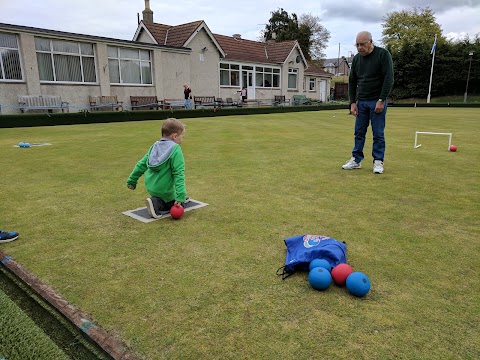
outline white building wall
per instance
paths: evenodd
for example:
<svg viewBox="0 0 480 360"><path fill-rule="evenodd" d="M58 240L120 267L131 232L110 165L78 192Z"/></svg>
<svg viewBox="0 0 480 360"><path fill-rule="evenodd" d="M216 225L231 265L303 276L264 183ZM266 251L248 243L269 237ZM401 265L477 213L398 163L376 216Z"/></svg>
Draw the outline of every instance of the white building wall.
<svg viewBox="0 0 480 360"><path fill-rule="evenodd" d="M183 84L191 84L190 61L190 54L168 52L164 52L161 57L160 64L157 64L155 69L159 74L163 84L163 98L168 99L183 99L184 96L183 91Z"/></svg>
<svg viewBox="0 0 480 360"><path fill-rule="evenodd" d="M193 96L212 96L219 97L219 79L218 66L220 55L214 44L205 30L201 29L187 46L192 49L190 56L189 66L191 70L190 79L189 83L192 90Z"/></svg>

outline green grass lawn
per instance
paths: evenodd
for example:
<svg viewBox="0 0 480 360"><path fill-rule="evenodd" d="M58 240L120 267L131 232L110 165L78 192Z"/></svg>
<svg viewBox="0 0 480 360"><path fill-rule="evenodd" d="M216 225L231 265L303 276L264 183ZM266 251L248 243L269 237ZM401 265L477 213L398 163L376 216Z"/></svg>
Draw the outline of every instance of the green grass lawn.
<svg viewBox="0 0 480 360"><path fill-rule="evenodd" d="M61 350L2 290L0 290L0 353L0 359L49 359L68 360L69 358Z"/></svg>
<svg viewBox="0 0 480 360"><path fill-rule="evenodd" d="M4 129L0 132L2 200L0 204L1 227L21 232L20 239L1 248L88 314L95 322L123 338L134 349L148 359L329 359L474 359L480 357L479 251L480 185L480 109L390 108L387 116L385 174L373 175L371 164L371 135L369 131L363 170L343 171L340 166L351 156L354 119L343 110L182 120L187 124L187 134L182 146L186 161L187 190L191 197L211 205L185 214L179 222L169 219L143 224L120 213L143 205L147 195L142 181L134 192L127 189L125 183L132 168L159 136L161 121ZM322 234L347 243L348 263L369 276L373 287L366 298L358 299L334 285L322 293L311 288L306 273L298 273L283 281L274 273L285 262L284 238L302 234ZM413 149L415 131L452 132L457 153L447 152L448 137L421 135L421 148ZM47 142L53 145L26 149L12 147L20 141Z"/></svg>

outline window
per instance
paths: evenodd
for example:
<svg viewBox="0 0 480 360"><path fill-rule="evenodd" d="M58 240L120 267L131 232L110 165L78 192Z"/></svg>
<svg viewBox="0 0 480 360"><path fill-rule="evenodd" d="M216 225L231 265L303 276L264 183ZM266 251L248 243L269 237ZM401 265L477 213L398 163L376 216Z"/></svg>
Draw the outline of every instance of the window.
<svg viewBox="0 0 480 360"><path fill-rule="evenodd" d="M23 80L22 72L19 53L17 38L16 34L0 33L0 80Z"/></svg>
<svg viewBox="0 0 480 360"><path fill-rule="evenodd" d="M315 91L315 78L310 78L309 81L309 90L311 91Z"/></svg>
<svg viewBox="0 0 480 360"><path fill-rule="evenodd" d="M289 68L288 71L288 89L297 89L297 85L298 69L294 68Z"/></svg>
<svg viewBox="0 0 480 360"><path fill-rule="evenodd" d="M280 83L280 69L273 68L267 67L256 67L255 79L256 87L265 87L269 88L273 87L278 88Z"/></svg>
<svg viewBox="0 0 480 360"><path fill-rule="evenodd" d="M89 83L96 83L95 60L93 44L61 40L57 40L35 37L35 45L37 56L37 61L39 72L40 81L68 82Z"/></svg>
<svg viewBox="0 0 480 360"><path fill-rule="evenodd" d="M225 63L221 63L220 66L220 85L229 86L240 86L240 65L229 64Z"/></svg>
<svg viewBox="0 0 480 360"><path fill-rule="evenodd" d="M152 84L152 73L151 54L148 50L129 48L124 48L108 46L108 62L110 79L110 83L117 84Z"/></svg>

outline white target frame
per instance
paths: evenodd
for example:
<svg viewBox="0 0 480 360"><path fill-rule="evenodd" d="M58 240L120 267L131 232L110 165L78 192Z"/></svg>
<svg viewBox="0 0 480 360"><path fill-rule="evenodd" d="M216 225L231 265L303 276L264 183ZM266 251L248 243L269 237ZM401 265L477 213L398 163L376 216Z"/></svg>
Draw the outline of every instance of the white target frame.
<svg viewBox="0 0 480 360"><path fill-rule="evenodd" d="M414 149L421 147L423 145L419 144L417 145L418 136L419 134L434 135L444 135L449 136L449 142L447 150L450 150L451 145L452 141L452 133L448 133L430 132L424 132L416 131L415 136Z"/></svg>

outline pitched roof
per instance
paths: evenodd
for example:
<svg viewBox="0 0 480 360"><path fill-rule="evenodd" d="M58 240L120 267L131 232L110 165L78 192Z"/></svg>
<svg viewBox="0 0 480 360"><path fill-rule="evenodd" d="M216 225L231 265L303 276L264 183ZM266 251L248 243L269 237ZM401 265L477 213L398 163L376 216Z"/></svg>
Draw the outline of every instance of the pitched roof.
<svg viewBox="0 0 480 360"><path fill-rule="evenodd" d="M272 42L261 42L243 39L236 37L228 36L217 34L213 34L215 38L225 52L225 60L232 60L275 64L282 64L291 52L297 42L296 41Z"/></svg>
<svg viewBox="0 0 480 360"><path fill-rule="evenodd" d="M287 58L295 47L299 47L298 42L294 40L279 42L262 42L243 39L236 37L217 34L212 34L218 44L225 54L225 60L232 60L271 64L281 64L285 62ZM184 24L173 26L162 24L141 22L158 44L179 47L187 46L186 42L205 21L200 20Z"/></svg>
<svg viewBox="0 0 480 360"><path fill-rule="evenodd" d="M162 24L154 23L147 23L143 22L143 24L154 38L158 44L172 46L180 47L185 46L186 41L189 39L194 32L203 22L202 20L188 23L175 26L171 26Z"/></svg>
<svg viewBox="0 0 480 360"><path fill-rule="evenodd" d="M324 76L327 75L331 77L334 75L318 67L314 64L312 62L308 62L308 66L305 70L304 73L307 75L320 75Z"/></svg>

